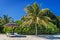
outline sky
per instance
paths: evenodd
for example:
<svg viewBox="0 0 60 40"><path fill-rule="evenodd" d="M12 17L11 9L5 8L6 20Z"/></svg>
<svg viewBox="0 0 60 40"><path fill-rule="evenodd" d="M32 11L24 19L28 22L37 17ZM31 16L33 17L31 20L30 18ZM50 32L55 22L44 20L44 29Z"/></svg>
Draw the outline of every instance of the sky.
<svg viewBox="0 0 60 40"><path fill-rule="evenodd" d="M0 16L2 17L4 14L9 16L10 17L11 17L15 20L20 20L26 13L24 9L27 5L32 5L35 1L40 7L40 3L41 5L40 9L41 7L41 9L48 8L57 16L60 16L60 0L0 0Z"/></svg>

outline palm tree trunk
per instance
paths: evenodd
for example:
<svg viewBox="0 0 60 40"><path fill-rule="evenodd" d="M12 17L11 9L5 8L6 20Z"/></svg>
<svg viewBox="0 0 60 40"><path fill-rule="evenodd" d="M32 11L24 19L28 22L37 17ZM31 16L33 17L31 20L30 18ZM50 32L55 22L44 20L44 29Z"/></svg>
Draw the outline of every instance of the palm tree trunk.
<svg viewBox="0 0 60 40"><path fill-rule="evenodd" d="M37 37L37 19L35 15L35 26L36 34L35 34Z"/></svg>
<svg viewBox="0 0 60 40"><path fill-rule="evenodd" d="M35 23L36 34L35 34L37 37L37 24Z"/></svg>

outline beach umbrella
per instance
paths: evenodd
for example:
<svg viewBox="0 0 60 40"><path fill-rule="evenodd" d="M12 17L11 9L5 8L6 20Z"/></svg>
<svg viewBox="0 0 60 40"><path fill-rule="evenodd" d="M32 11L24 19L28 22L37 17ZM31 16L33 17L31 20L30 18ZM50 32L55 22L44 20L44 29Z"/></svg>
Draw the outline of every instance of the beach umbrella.
<svg viewBox="0 0 60 40"><path fill-rule="evenodd" d="M12 34L14 34L14 29L19 26L18 24L14 23L10 22L12 23L8 23L3 26L7 27L11 27L12 29Z"/></svg>

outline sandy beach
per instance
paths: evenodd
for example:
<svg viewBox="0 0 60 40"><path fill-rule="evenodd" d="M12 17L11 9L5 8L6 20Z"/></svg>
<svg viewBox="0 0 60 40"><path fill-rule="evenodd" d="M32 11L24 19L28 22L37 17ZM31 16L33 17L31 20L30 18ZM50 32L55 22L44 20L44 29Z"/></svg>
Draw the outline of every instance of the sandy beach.
<svg viewBox="0 0 60 40"><path fill-rule="evenodd" d="M26 34L26 37L8 37L4 34L2 34L4 35L0 34L0 40L45 40L45 38L39 38L35 36L29 35L27 36Z"/></svg>
<svg viewBox="0 0 60 40"><path fill-rule="evenodd" d="M4 34L0 34L0 40L60 40L60 39L49 39L42 37L40 37L32 35L26 35L26 37L8 37Z"/></svg>

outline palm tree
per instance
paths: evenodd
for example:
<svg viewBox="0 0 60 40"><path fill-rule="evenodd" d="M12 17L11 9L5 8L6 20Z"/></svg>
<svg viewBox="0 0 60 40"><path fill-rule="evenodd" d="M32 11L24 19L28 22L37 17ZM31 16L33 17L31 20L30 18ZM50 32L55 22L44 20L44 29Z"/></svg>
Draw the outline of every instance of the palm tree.
<svg viewBox="0 0 60 40"><path fill-rule="evenodd" d="M4 21L3 23L3 19L4 18L0 17L0 25L2 25L3 27Z"/></svg>
<svg viewBox="0 0 60 40"><path fill-rule="evenodd" d="M2 17L0 17L0 24L2 21Z"/></svg>
<svg viewBox="0 0 60 40"><path fill-rule="evenodd" d="M4 24L8 23L8 19L9 21L8 16L8 15L3 15Z"/></svg>
<svg viewBox="0 0 60 40"><path fill-rule="evenodd" d="M3 33L3 29L4 29L3 25L4 25L2 17L0 17L0 33Z"/></svg>
<svg viewBox="0 0 60 40"><path fill-rule="evenodd" d="M3 16L4 24L11 22L12 20L13 22L12 17L8 17L8 15L3 15L4 17Z"/></svg>
<svg viewBox="0 0 60 40"><path fill-rule="evenodd" d="M22 25L25 25L30 26L33 22L35 24L36 32L36 36L37 34L37 26L40 25L45 25L47 28L48 20L51 20L49 17L45 16L42 15L46 13L45 10L50 10L48 9L42 9L44 10L39 9L39 6L35 3L31 6L27 6L25 9L27 13L27 15L26 15L22 18L23 22Z"/></svg>
<svg viewBox="0 0 60 40"><path fill-rule="evenodd" d="M11 22L14 22L13 18L11 17L7 18L10 20L7 21Z"/></svg>

